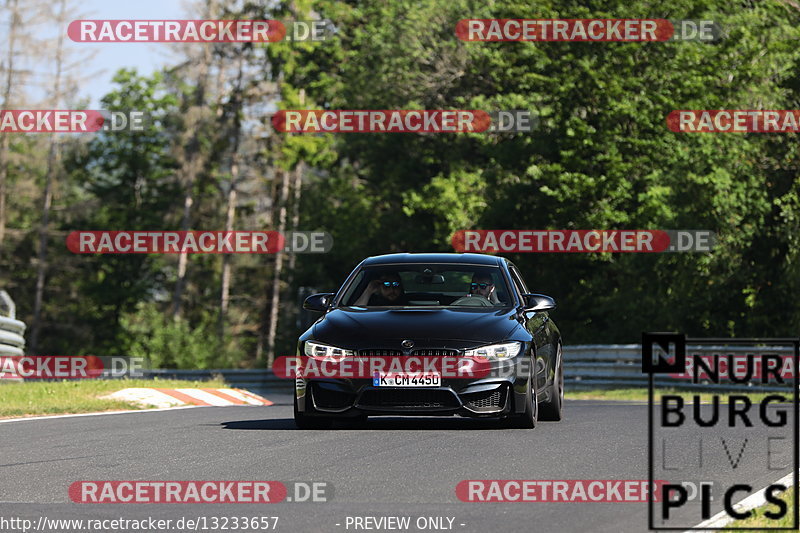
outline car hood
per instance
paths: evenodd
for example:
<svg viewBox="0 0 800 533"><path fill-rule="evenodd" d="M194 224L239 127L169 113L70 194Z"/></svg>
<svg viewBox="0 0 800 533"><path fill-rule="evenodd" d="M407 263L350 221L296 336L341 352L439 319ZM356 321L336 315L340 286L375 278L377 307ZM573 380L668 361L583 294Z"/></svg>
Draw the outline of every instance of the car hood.
<svg viewBox="0 0 800 533"><path fill-rule="evenodd" d="M400 341L404 339L414 340L415 348L434 347L464 348L508 339L512 331L519 326L514 309L502 309L494 311L483 309L389 309L379 310L348 307L331 310L313 327L313 338L319 341L354 349L369 348L400 348Z"/></svg>

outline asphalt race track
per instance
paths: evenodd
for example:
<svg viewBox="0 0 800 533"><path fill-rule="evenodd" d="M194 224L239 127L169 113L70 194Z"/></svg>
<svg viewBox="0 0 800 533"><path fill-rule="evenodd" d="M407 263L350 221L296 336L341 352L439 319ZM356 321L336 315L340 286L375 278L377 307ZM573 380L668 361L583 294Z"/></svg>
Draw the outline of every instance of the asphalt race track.
<svg viewBox="0 0 800 533"><path fill-rule="evenodd" d="M279 516L277 531L357 531L346 527L347 516L410 516L412 527L417 517L453 517L452 530L464 532L531 531L647 531L646 503L466 503L456 498L455 485L463 479L555 480L560 479L647 479L647 405L596 401L566 401L565 418L561 423L540 423L535 430L503 429L492 422L449 418L372 418L363 428L304 432L294 428L291 406L286 397L270 397L279 401L272 407L208 407L145 413L47 419L0 423L0 517L40 518L159 518L245 516ZM136 504L75 504L68 499L68 487L77 480L241 480L324 481L333 484L332 501L258 505ZM766 472L761 455L744 453L736 470L737 479L749 479L758 490L789 472ZM729 482L724 471L715 482ZM722 509L717 499L711 513Z"/></svg>

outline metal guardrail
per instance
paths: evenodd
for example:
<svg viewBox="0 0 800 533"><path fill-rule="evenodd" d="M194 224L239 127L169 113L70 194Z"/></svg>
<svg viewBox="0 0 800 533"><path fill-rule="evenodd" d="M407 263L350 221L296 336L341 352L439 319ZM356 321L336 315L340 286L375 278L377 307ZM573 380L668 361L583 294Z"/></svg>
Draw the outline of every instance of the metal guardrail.
<svg viewBox="0 0 800 533"><path fill-rule="evenodd" d="M26 325L15 318L16 311L14 302L5 290L0 290L0 356L20 356L24 355L25 340L24 335Z"/></svg>
<svg viewBox="0 0 800 533"><path fill-rule="evenodd" d="M563 352L565 368L565 390L581 390L623 388L647 388L650 378L642 372L640 344L619 344L615 345L580 345L564 346ZM232 386L260 391L292 391L294 380L276 377L271 370L259 370L143 370L145 377L152 378L202 380L220 376ZM769 386L745 384L733 384L719 385L707 383L693 384L687 379L678 379L667 377L658 377L654 380L657 386L677 388L688 390L747 391L769 390ZM716 354L766 352L789 356L793 353L790 347L757 348L744 346L689 346L686 353Z"/></svg>
<svg viewBox="0 0 800 533"><path fill-rule="evenodd" d="M276 377L272 370L264 369L248 369L244 370L236 369L188 370L148 369L142 370L144 379L156 378L165 379L196 380L205 380L220 377L233 387L247 389L255 392L266 391L291 392L294 387L294 380Z"/></svg>
<svg viewBox="0 0 800 533"><path fill-rule="evenodd" d="M622 388L647 388L649 383L649 375L642 373L642 353L640 344L622 344L620 345L584 345L564 346L563 351L565 367L565 390L580 390ZM665 376L657 376L654 380L655 386L678 388L688 390L744 391L753 392L760 390L774 390L776 385L747 384L721 384L703 383L693 384L689 379L678 379ZM686 345L687 354L697 353L702 355L723 354L772 353L784 356L793 356L793 348L786 346L773 346L769 347L692 345Z"/></svg>

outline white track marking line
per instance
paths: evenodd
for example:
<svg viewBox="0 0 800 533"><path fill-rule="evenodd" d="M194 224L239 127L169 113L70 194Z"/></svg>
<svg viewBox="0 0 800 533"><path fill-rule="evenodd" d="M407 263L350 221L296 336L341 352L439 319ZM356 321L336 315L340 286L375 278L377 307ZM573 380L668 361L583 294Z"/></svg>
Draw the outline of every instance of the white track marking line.
<svg viewBox="0 0 800 533"><path fill-rule="evenodd" d="M162 412L172 410L197 408L203 406L197 406L192 405L188 406L184 406L165 408L147 409L139 410L117 411L101 412L76 414L54 415L5 419L0 419L0 423L22 422L26 421L52 419L95 416L128 414Z"/></svg>

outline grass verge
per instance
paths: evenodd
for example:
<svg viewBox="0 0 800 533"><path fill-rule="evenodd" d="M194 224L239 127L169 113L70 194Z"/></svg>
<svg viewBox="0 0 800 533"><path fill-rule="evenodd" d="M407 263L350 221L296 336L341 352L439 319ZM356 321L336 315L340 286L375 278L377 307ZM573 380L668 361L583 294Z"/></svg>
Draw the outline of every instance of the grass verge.
<svg viewBox="0 0 800 533"><path fill-rule="evenodd" d="M776 520L765 517L765 512L777 512L777 507L773 504L769 503L761 507L754 509L752 515L746 519L733 521L724 531L736 531L737 529L748 528L756 529L761 528L790 528L793 524L792 500L795 488L791 487L779 497L787 504L787 514L781 518Z"/></svg>
<svg viewBox="0 0 800 533"><path fill-rule="evenodd" d="M571 391L566 387L565 394L565 398L573 400L600 400L648 402L648 390L645 388L634 388L586 390L577 390ZM656 401L660 395L667 394L674 394L682 396L686 400L690 400L698 392L686 391L680 391L673 389L663 389L659 388L656 395ZM747 395L752 401L757 402L761 400L765 397L776 393L735 393ZM706 403L712 400L713 393L700 393L701 401ZM724 396L730 393L720 392L723 397L720 401L725 402ZM784 396L789 396L789 401L791 401L791 394L784 391Z"/></svg>
<svg viewBox="0 0 800 533"><path fill-rule="evenodd" d="M113 410L141 410L139 406L128 402L98 398L125 388L144 387L169 388L223 388L227 386L222 379L200 382L202 381L121 379L119 380L85 380L35 381L0 383L0 418L61 414L72 414Z"/></svg>

